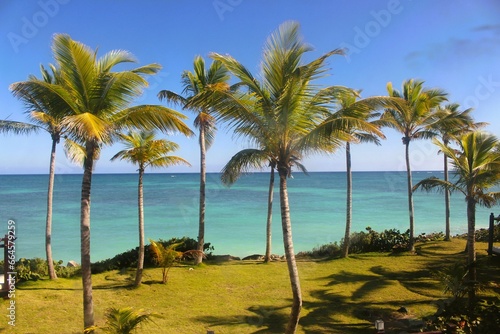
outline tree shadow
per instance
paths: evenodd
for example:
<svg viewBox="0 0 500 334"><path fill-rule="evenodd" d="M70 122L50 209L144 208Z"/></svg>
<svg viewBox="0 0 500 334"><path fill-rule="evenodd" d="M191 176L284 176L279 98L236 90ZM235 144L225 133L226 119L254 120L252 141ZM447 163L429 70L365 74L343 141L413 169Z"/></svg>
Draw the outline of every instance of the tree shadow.
<svg viewBox="0 0 500 334"><path fill-rule="evenodd" d="M131 283L125 283L127 284L121 283L116 283L114 284L98 285L94 285L92 288L92 289L97 290L131 290L135 289L134 285Z"/></svg>
<svg viewBox="0 0 500 334"><path fill-rule="evenodd" d="M382 318L385 324L386 334L399 333L410 330L417 321L412 319L404 314L397 312L396 308L386 306L392 303L385 301L382 303L371 301L364 302L354 301L348 296L344 296L337 294L325 289L312 291L310 296L315 298L315 301L304 301L304 308L311 311L300 319L300 324L306 334L319 333L337 333L362 334L374 332L374 321ZM347 316L354 318L349 320L349 324L346 324L345 317ZM427 301L421 301L413 304L427 304ZM393 304L399 303L394 300ZM415 327L415 332L419 330Z"/></svg>
<svg viewBox="0 0 500 334"><path fill-rule="evenodd" d="M399 333L403 331L418 332L422 322L413 315L397 311L402 306L409 306L415 309L431 305L437 308L439 302L437 298L443 289L433 273L457 261L466 261L466 255L460 251L443 249L441 245L428 244L422 246L419 250L419 254L425 262L425 266L419 268L406 270L403 261L400 269L392 270L382 266L373 266L366 272L360 274L349 272L347 269L315 280L325 281L325 289L316 290L309 293L310 298L305 297L304 308L309 311L301 318L300 323L305 333L350 333L354 334L369 333L374 331L374 320L383 319L385 323L386 333ZM500 257L488 257L483 254L478 253L478 279L487 284L487 288L498 294L500 290ZM376 296L385 293L385 289L393 284L398 284L409 292L422 296L422 300L403 300L396 295L393 301L386 299L382 302L377 302ZM346 297L346 292L336 292L331 289L337 286L341 287L347 283L355 283L356 289ZM369 301L369 296L376 297Z"/></svg>
<svg viewBox="0 0 500 334"><path fill-rule="evenodd" d="M248 308L247 310L251 312L251 315L246 314L219 316L206 316L196 317L195 320L209 325L213 327L216 326L233 327L245 324L257 329L251 333L257 334L262 333L284 333L288 318L288 314L284 313L290 306L269 306L255 305Z"/></svg>

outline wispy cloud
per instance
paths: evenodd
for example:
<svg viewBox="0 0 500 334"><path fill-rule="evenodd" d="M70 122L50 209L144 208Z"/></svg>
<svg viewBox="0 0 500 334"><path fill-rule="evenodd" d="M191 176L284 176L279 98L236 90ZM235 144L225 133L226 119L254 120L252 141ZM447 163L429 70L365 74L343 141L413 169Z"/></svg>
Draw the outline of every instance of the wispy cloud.
<svg viewBox="0 0 500 334"><path fill-rule="evenodd" d="M486 24L488 25L483 25L476 27L473 28L472 31L479 32L484 32L484 31L488 32L492 32L496 34L500 34L500 24L493 25L491 24Z"/></svg>
<svg viewBox="0 0 500 334"><path fill-rule="evenodd" d="M412 51L406 55L405 60L410 68L419 68L425 63L438 64L459 65L472 59L476 60L484 56L492 57L490 56L500 55L500 24L497 25L483 25L474 27L470 30L470 34L450 38L442 43L433 43L428 45L426 49Z"/></svg>

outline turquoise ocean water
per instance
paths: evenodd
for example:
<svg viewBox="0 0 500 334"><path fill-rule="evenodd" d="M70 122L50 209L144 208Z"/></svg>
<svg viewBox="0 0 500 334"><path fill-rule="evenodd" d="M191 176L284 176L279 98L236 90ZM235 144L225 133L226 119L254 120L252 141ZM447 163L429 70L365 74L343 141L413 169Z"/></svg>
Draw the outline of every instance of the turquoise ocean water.
<svg viewBox="0 0 500 334"><path fill-rule="evenodd" d="M206 241L214 245L216 254L229 254L240 257L265 252L265 232L269 173L255 173L243 177L230 188L222 186L218 174L207 174ZM295 251L306 251L320 245L339 240L343 237L345 225L345 172L317 172L307 175L298 172L288 181L289 195ZM101 260L138 246L137 212L137 174L94 174L91 197L91 243L92 261ZM145 227L146 238L160 239L185 236L196 238L198 229L198 204L199 174L155 174L146 174L144 179ZM47 175L0 175L0 235L7 231L7 222L10 218L16 222L17 238L16 242L17 258L45 257L44 242L46 206ZM360 231L369 226L378 231L393 228L405 231L409 225L406 190L406 172L354 172L353 177L353 231ZM56 175L55 182L53 228L53 259L67 261L80 259L79 223L81 175ZM416 233L444 231L444 200L442 194L417 192L414 196ZM460 194L453 194L451 208L452 234L466 233L466 211L464 199ZM273 253L283 254L283 248L279 204L279 188L276 181L273 216ZM487 227L490 209L478 208L476 219L477 228ZM441 177L440 172L413 172L414 183L433 175Z"/></svg>

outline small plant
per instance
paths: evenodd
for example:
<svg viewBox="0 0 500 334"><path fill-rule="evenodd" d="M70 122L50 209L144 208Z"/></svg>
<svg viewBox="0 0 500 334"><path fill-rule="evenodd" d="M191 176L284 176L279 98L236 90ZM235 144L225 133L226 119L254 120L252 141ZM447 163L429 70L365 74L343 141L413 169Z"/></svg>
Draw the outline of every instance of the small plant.
<svg viewBox="0 0 500 334"><path fill-rule="evenodd" d="M175 263L179 261L186 256L191 256L196 255L200 256L205 257L204 253L197 250L177 251L176 248L181 246L183 243L172 244L168 246L164 246L162 243L154 241L150 239L151 247L150 248L156 263L156 264L162 268L162 283L166 284L168 277L168 273L170 269Z"/></svg>
<svg viewBox="0 0 500 334"><path fill-rule="evenodd" d="M129 334L134 332L140 324L148 322L153 322L152 317L160 317L160 315L153 313L148 313L141 309L136 311L130 307L120 308L115 308L113 307L108 309L105 315L106 319L106 323L104 327L94 326L85 329L85 333L92 333L96 330L100 330L110 334Z"/></svg>
<svg viewBox="0 0 500 334"><path fill-rule="evenodd" d="M444 268L441 270L436 272L435 276L436 276L444 287L443 292L450 294L455 298L461 298L465 296L468 290L468 287L466 283L467 272L467 266L461 262L456 262L454 264Z"/></svg>

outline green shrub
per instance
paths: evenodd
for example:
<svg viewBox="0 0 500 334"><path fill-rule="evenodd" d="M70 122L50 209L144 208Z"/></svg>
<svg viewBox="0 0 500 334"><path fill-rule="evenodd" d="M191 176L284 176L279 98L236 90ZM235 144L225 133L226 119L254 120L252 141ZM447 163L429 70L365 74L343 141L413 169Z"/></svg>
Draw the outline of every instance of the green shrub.
<svg viewBox="0 0 500 334"><path fill-rule="evenodd" d="M385 230L380 233L367 226L365 233L364 231L352 233L350 237L349 253L354 254L370 252L396 252L406 250L409 243L409 230L402 234L399 230L393 229ZM297 255L308 257L317 258L322 258L326 257L333 258L340 257L344 244L344 240L343 238L340 245L336 242L323 245L315 248L312 251L302 252ZM431 236L436 239L439 236Z"/></svg>
<svg viewBox="0 0 500 334"><path fill-rule="evenodd" d="M43 259L39 258L35 258L31 259L21 258L16 262L15 269L17 273L17 277L18 281L36 281L44 277L48 276L48 270L47 261ZM61 260L57 262L54 262L54 266L57 276L63 278L68 278L73 277L80 274L80 268L74 267L68 267L62 266L63 261ZM3 261L0 261L0 265L3 265Z"/></svg>
<svg viewBox="0 0 500 334"><path fill-rule="evenodd" d="M379 233L368 226L366 229L367 232L358 232L352 233L350 238L349 253L381 252L406 250L409 242L409 229L404 234L395 229L385 230ZM342 240L341 246L344 247L344 240Z"/></svg>
<svg viewBox="0 0 500 334"><path fill-rule="evenodd" d="M476 231L476 241L481 242L488 242L489 240L489 228L487 229L481 229ZM494 226L493 235L493 241L496 242L500 242L500 225L496 225Z"/></svg>
<svg viewBox="0 0 500 334"><path fill-rule="evenodd" d="M31 259L21 258L16 262L15 269L17 273L17 277L18 281L29 281L31 280L36 281L44 276L48 276L47 262L40 258L35 258Z"/></svg>
<svg viewBox="0 0 500 334"><path fill-rule="evenodd" d="M316 247L311 251L307 251L298 253L297 256L300 257L323 258L335 258L339 257L341 253L341 249L337 242L334 242Z"/></svg>
<svg viewBox="0 0 500 334"><path fill-rule="evenodd" d="M450 324L456 326L457 333L474 334L497 334L500 327L500 300L497 296L489 299L482 299L477 301L473 310L468 310L467 298L453 298L439 303L439 308L437 312L426 320L426 325L423 330L430 331L438 330L445 331Z"/></svg>
<svg viewBox="0 0 500 334"><path fill-rule="evenodd" d="M100 273L112 270L118 270L124 268L133 268L137 266L139 248L137 246L136 248L117 255L112 258L100 261L92 264L92 273ZM183 252L197 248L197 241L194 239L186 237L180 238L173 238L167 241L159 239L158 243L166 247L175 244L180 244L176 250ZM151 245L145 245L144 267L155 267L154 256L151 250ZM211 255L214 248L210 243L204 243L204 251L207 256Z"/></svg>
<svg viewBox="0 0 500 334"><path fill-rule="evenodd" d="M54 265L56 273L59 278L69 278L73 277L78 276L81 274L81 268L79 267L75 267L63 266L63 261L61 260L54 264Z"/></svg>

